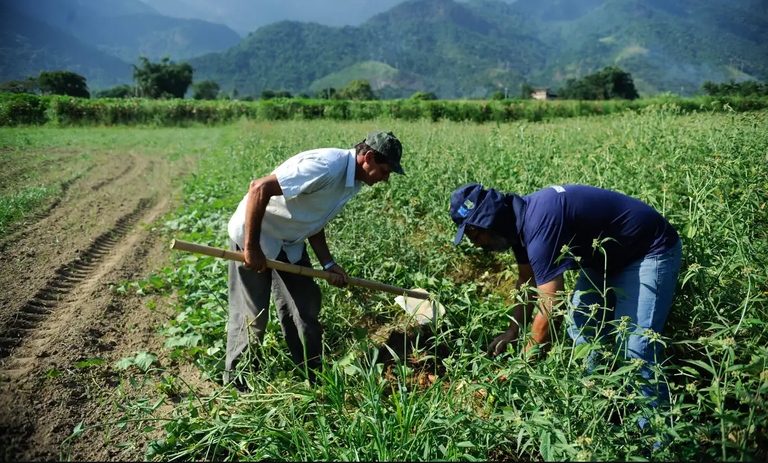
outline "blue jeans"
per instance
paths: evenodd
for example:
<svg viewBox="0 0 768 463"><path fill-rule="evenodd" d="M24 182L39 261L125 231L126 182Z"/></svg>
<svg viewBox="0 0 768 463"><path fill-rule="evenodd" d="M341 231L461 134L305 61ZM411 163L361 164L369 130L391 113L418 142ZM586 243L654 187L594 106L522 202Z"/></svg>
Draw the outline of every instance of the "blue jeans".
<svg viewBox="0 0 768 463"><path fill-rule="evenodd" d="M660 334L663 330L669 313L676 286L681 263L682 245L680 241L669 251L660 255L647 256L625 267L620 273L610 276L604 281L602 269L583 269L578 278L569 315L572 322L567 329L576 346L607 334L606 323L614 320L618 322L625 316L630 319L626 332L617 335L617 342L627 359L640 359L644 361L640 374L651 384L641 385L640 390L644 397L653 398L649 405L653 407L669 402L669 392L666 381L662 378L656 378L650 367L661 361L662 347L659 342L652 342L654 333ZM590 370L594 367L594 353L587 363ZM590 314L595 303L598 308L594 315ZM603 299L604 288L611 288ZM611 315L606 309L614 309Z"/></svg>

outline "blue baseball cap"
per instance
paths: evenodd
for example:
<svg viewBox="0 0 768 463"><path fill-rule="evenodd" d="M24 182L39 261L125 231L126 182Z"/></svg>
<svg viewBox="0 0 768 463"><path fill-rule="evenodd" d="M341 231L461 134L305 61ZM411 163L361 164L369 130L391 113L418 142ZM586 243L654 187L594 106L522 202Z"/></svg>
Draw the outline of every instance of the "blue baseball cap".
<svg viewBox="0 0 768 463"><path fill-rule="evenodd" d="M506 228L506 221L504 215L510 215L511 209L507 206L506 196L494 189L484 189L482 185L475 183L465 185L453 191L450 201L450 211L451 219L459 226L453 243L457 246L463 237L467 225L485 229Z"/></svg>

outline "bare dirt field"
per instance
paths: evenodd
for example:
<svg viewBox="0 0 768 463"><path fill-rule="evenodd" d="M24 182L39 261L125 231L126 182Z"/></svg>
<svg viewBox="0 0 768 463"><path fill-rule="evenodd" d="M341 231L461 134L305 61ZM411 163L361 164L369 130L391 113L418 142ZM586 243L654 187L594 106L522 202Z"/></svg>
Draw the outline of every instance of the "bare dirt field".
<svg viewBox="0 0 768 463"><path fill-rule="evenodd" d="M65 458L80 460L113 460L121 458L98 432L79 440L64 456L60 444L71 435L77 423L106 422L115 411L111 399L120 386L120 378L110 366L137 351L161 351L162 339L154 329L169 317L158 303L158 310L148 310L145 297L117 295L112 287L120 282L141 279L168 260L167 245L151 225L176 206L179 200L178 180L193 168L188 157L173 162L162 156L145 155L138 152L104 152L82 155L77 149L23 153L0 167L0 174L5 180L33 170L61 179L61 193L49 199L37 212L14 224L0 243L0 362L0 456L5 460L47 460ZM75 368L76 363L95 358L104 359L104 364L90 368Z"/></svg>

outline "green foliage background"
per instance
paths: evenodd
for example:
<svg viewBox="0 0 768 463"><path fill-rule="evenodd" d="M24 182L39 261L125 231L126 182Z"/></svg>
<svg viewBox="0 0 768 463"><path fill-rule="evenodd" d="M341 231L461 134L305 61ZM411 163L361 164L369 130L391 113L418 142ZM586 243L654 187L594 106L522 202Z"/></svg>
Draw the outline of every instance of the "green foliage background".
<svg viewBox="0 0 768 463"><path fill-rule="evenodd" d="M507 122L520 120L537 121L592 115L596 116L655 108L669 109L680 114L700 112L744 112L768 108L768 98L714 97L682 98L670 97L642 100L578 101L556 101L544 102L529 100L472 101L468 102L418 99L365 101L341 100L320 100L277 98L259 101L208 101L175 99L157 100L130 98L88 100L62 96L42 97L36 95L20 94L15 95L0 95L0 126L48 124L55 125L122 125L186 126L199 123L211 125L236 121L241 119L260 120L308 120L321 119L355 121L374 120L378 118L402 119L408 121L417 120L467 122Z"/></svg>

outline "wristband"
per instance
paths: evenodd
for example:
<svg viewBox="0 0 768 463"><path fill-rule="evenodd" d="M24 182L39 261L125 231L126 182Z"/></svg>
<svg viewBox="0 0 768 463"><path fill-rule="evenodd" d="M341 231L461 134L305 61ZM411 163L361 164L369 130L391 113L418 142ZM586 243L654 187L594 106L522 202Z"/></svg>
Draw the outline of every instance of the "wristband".
<svg viewBox="0 0 768 463"><path fill-rule="evenodd" d="M333 260L331 260L331 261L323 266L323 270L327 271L328 270L335 265L336 265L336 262Z"/></svg>

